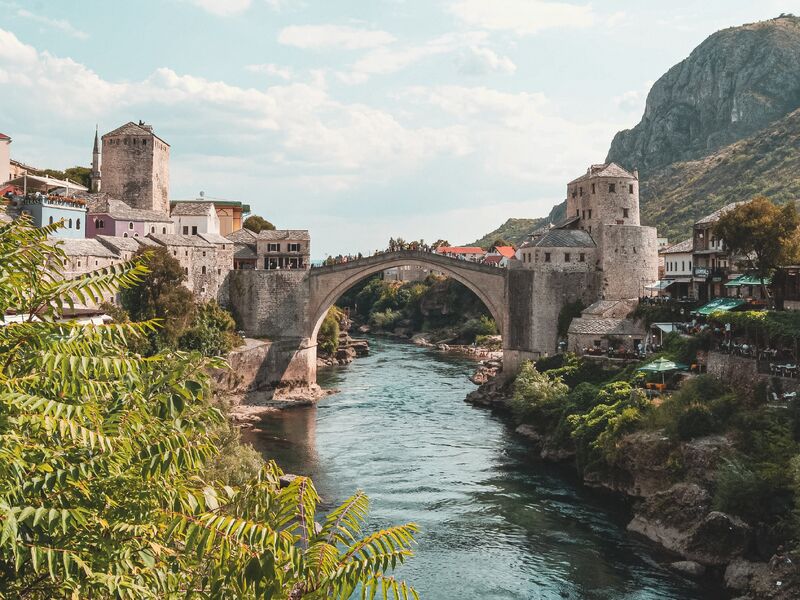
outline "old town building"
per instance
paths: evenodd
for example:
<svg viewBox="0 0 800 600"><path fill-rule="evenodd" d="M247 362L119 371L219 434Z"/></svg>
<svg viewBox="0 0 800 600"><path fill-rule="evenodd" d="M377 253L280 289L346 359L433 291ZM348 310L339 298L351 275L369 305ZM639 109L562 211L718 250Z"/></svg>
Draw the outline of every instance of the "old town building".
<svg viewBox="0 0 800 600"><path fill-rule="evenodd" d="M169 216L157 211L133 208L125 202L114 197L107 192L101 192L97 194L88 194L84 196L88 206L88 222L86 230L87 237L93 237L99 235L126 237L141 237L151 234L168 234L173 233L173 223Z"/></svg>
<svg viewBox="0 0 800 600"><path fill-rule="evenodd" d="M307 230L262 230L258 235L256 241L257 268L269 270L300 269L310 269L310 237Z"/></svg>

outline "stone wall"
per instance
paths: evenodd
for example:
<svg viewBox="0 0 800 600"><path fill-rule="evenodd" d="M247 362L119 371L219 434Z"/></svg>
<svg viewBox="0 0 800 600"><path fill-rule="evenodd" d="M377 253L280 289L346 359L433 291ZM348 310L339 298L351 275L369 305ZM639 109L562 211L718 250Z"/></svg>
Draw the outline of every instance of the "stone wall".
<svg viewBox="0 0 800 600"><path fill-rule="evenodd" d="M759 373L755 359L720 352L710 351L707 357L707 372L737 389L753 390L758 384L765 383L771 386L774 380L779 380L783 391L800 391L800 383L799 379L777 378L765 373Z"/></svg>
<svg viewBox="0 0 800 600"><path fill-rule="evenodd" d="M643 295L645 287L658 279L658 258L656 229L651 227L608 225L604 229L601 250L601 268L603 272L602 299L616 299L637 298Z"/></svg>
<svg viewBox="0 0 800 600"><path fill-rule="evenodd" d="M121 199L133 207L150 210L155 210L165 215L169 215L169 146L154 135L107 135L103 136L102 151L102 190L112 196Z"/></svg>

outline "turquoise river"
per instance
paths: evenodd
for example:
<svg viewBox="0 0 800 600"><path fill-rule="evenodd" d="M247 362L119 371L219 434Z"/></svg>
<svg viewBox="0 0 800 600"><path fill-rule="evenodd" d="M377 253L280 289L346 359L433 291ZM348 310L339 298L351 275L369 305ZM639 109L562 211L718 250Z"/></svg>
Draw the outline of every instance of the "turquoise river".
<svg viewBox="0 0 800 600"><path fill-rule="evenodd" d="M341 391L323 400L317 407L284 411L259 430L246 433L246 439L289 472L312 476L327 508L346 499L357 487L367 491L372 503L370 528L412 521L421 526L416 556L396 573L415 586L424 600L572 599L712 599L720 597L713 589L683 578L662 566L669 559L624 531L629 509L616 498L583 488L568 470L532 460L526 444L498 417L464 402L465 395L475 387L467 380L476 363L386 339L371 339L372 353L350 365L320 372L320 384Z"/></svg>

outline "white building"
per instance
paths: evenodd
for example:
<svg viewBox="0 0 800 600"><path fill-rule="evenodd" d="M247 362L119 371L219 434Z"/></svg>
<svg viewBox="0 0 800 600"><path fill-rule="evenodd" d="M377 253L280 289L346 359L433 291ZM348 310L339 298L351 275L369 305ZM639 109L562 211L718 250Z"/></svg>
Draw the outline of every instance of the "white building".
<svg viewBox="0 0 800 600"><path fill-rule="evenodd" d="M173 205L171 213L171 218L175 227L174 231L178 234L183 235L216 234L220 234L220 222L214 204L210 202L181 202Z"/></svg>
<svg viewBox="0 0 800 600"><path fill-rule="evenodd" d="M689 296L690 285L692 281L693 269L693 240L690 238L660 251L664 261L664 283L669 282L668 287L665 287L674 298L680 298Z"/></svg>

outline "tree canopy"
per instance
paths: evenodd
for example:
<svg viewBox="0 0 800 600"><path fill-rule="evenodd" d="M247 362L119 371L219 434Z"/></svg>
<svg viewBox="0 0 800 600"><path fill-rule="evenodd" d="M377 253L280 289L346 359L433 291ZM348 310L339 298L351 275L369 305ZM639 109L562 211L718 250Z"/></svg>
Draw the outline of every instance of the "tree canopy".
<svg viewBox="0 0 800 600"><path fill-rule="evenodd" d="M264 230L275 230L276 228L273 224L262 217L258 215L251 215L244 220L243 227L257 233Z"/></svg>
<svg viewBox="0 0 800 600"><path fill-rule="evenodd" d="M732 255L739 257L744 263L746 267L762 278L768 277L774 269L785 263L796 260L798 252L798 226L800 222L794 202L779 207L768 199L762 196L735 207L720 217L714 228L714 232L723 242Z"/></svg>
<svg viewBox="0 0 800 600"><path fill-rule="evenodd" d="M415 524L397 526L361 537L368 508L368 498L360 491L326 516L317 515L319 497L308 477L298 477L289 482L274 463L264 464L257 476L236 487L209 480L209 464L219 452L216 439L209 433L224 417L211 403L207 368L224 366L218 359L204 359L197 353L167 351L145 358L132 351L130 341L146 335L159 325L152 321L89 325L61 321L65 306L141 284L147 274L144 257L70 280L63 279L63 251L46 239L57 227L31 228L24 221L0 226L0 315L17 314L23 317L0 325L0 598L47 600L52 598L135 599L348 599L358 586L367 594L405 598L418 597L414 591L385 573L411 556Z"/></svg>

